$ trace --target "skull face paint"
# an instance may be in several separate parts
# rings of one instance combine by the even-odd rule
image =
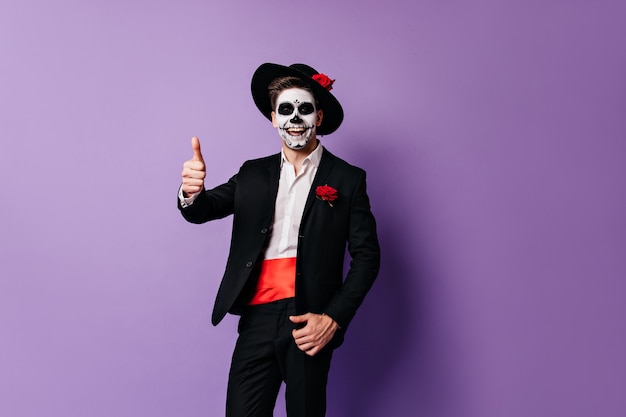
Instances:
[[[309,91],[298,88],[293,88],[282,91],[278,96],[276,102],[276,108],[272,115],[272,120],[273,126],[277,128],[280,136],[288,148],[295,150],[303,149],[311,139],[315,138],[316,128],[321,120],[318,120],[318,112],[315,105],[315,100],[313,96]]]

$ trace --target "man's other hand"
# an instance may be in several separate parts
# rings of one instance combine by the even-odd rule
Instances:
[[[297,316],[290,316],[289,319],[294,323],[307,323],[304,327],[291,331],[297,346],[309,356],[313,356],[319,352],[332,338],[339,326],[332,318],[326,315],[311,313]]]

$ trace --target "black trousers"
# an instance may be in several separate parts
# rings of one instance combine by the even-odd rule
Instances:
[[[248,307],[241,317],[238,330],[239,336],[234,350],[229,377],[226,408],[226,417],[271,417],[282,380],[286,383],[285,396],[288,417],[324,417],[326,409],[326,388],[332,353],[332,349],[324,349],[312,358],[297,348],[291,332],[297,326],[287,318],[296,313],[293,298],[266,304]]]

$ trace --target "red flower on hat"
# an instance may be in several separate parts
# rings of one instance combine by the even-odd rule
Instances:
[[[335,81],[336,80],[331,79],[326,75],[322,73],[318,73],[320,74],[314,74],[311,78],[320,84],[320,85],[328,91],[332,90],[332,86]]]
[[[323,201],[327,201],[330,207],[334,207],[333,206],[332,202],[338,198],[338,191],[332,187],[326,185],[322,186],[318,186],[316,189],[316,194],[317,198]]]

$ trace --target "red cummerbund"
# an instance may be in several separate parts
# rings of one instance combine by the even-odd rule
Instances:
[[[296,257],[291,258],[284,258],[264,260],[261,265],[261,269],[256,291],[253,297],[249,303],[251,305],[264,304],[283,299],[290,298],[295,296]]]

